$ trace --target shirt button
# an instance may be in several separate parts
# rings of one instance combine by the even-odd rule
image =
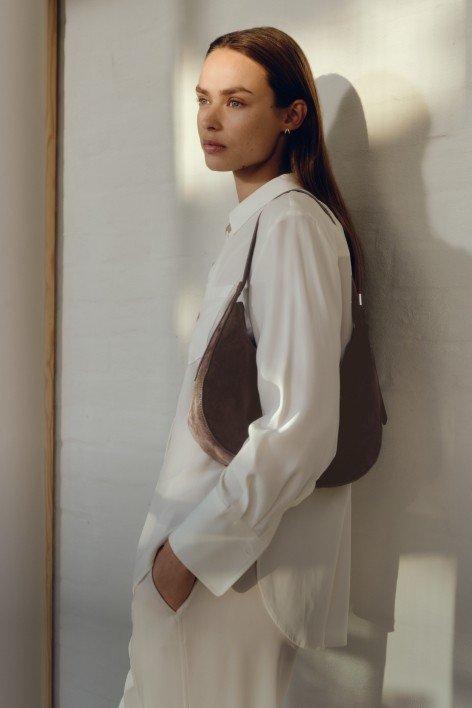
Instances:
[[[226,227],[225,232],[226,230],[226,234],[227,238],[229,236],[231,232],[231,227],[229,223]]]

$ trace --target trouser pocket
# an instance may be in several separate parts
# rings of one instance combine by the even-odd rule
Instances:
[[[170,613],[175,616],[180,615],[185,609],[188,605],[195,592],[197,583],[200,582],[196,578],[188,596],[176,611],[167,602],[161,594],[155,585],[152,575],[152,569],[150,569],[144,581],[150,585],[150,589],[159,603]]]

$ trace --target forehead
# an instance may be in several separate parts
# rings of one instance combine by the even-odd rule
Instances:
[[[218,48],[209,54],[205,59],[198,80],[198,85],[211,92],[217,93],[222,90],[235,86],[242,86],[258,94],[270,90],[264,68],[254,60],[237,51],[227,48]]]

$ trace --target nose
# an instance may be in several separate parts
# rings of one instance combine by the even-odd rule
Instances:
[[[201,121],[201,125],[206,129],[212,128],[217,129],[221,128],[221,121],[218,107],[205,107],[205,113],[200,117]]]

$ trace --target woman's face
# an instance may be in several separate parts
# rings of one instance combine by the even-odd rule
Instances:
[[[197,127],[207,166],[212,170],[237,172],[246,168],[252,168],[272,160],[281,161],[284,145],[284,128],[293,126],[288,119],[284,123],[284,118],[287,114],[287,109],[277,109],[274,104],[275,96],[268,84],[264,70],[257,62],[234,50],[227,48],[218,48],[209,54],[204,62],[196,90],[198,104]],[[205,151],[204,140],[216,141],[225,147],[214,152]]]

